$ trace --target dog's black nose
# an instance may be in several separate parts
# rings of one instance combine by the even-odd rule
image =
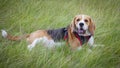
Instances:
[[[79,23],[79,26],[82,27],[84,26],[84,23]]]

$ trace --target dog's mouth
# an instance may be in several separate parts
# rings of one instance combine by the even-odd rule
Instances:
[[[83,28],[79,28],[81,29],[78,29],[77,33],[78,31],[78,34],[85,34],[86,30],[83,29]]]

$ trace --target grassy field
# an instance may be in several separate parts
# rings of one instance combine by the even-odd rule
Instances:
[[[66,26],[70,24],[74,16],[78,14],[85,14],[90,15],[93,19],[96,25],[95,38],[95,44],[100,46],[98,46],[93,48],[92,52],[88,52],[88,47],[83,45],[83,49],[80,51],[72,51],[65,45],[61,47],[50,50],[45,48],[41,46],[36,46],[32,51],[28,51],[26,44],[27,46],[27,44],[25,40],[21,41],[13,41],[7,40],[2,38],[0,33],[0,68],[120,68],[120,0],[70,0],[41,0],[0,0],[0,29],[4,29],[8,31],[10,33],[14,35],[20,35],[33,32],[34,31],[40,29],[49,29],[58,28]]]

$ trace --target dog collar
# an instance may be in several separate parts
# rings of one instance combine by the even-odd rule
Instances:
[[[79,41],[82,46],[84,43],[88,42],[89,38],[90,40],[91,35],[85,36],[80,36],[77,32],[73,32],[75,36]]]
[[[81,46],[85,43],[88,42],[88,41],[92,35],[84,36],[80,36],[77,32],[73,32],[75,36],[79,41]],[[67,46],[68,44],[68,31],[66,31],[64,37],[65,42],[66,40]]]

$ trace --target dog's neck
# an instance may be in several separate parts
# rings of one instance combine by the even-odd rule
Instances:
[[[88,42],[88,41],[92,35],[80,35],[76,32],[73,32],[74,36],[78,39],[81,45],[83,45],[83,44]]]

